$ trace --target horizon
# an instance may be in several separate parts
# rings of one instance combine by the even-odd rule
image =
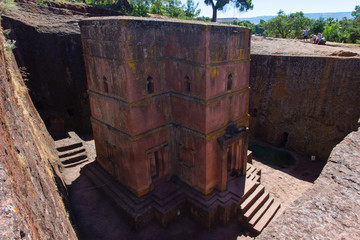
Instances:
[[[251,0],[254,6],[253,10],[250,10],[246,12],[239,12],[239,10],[229,5],[225,7],[224,11],[218,11],[217,18],[247,18],[267,16],[277,16],[278,11],[283,10],[288,16],[288,14],[302,11],[304,14],[321,13],[344,12],[350,12],[354,11],[356,5],[360,5],[360,1],[356,0],[349,0],[342,2],[342,5],[338,4],[338,1],[332,0],[325,1],[325,0],[320,1],[306,0],[300,1],[296,1],[274,0],[270,2],[267,0]],[[204,0],[194,0],[195,4],[199,3],[198,7],[201,11],[199,16],[212,17],[212,6],[205,6]],[[181,1],[186,4],[186,0]]]
[[[216,19],[236,18],[240,18],[238,19],[247,18],[245,19],[251,18],[268,17],[274,17],[278,15],[276,14],[274,15],[265,15],[250,17],[242,17],[244,16],[236,17],[219,17]],[[312,13],[304,12],[302,13],[306,14],[323,14],[340,13],[348,13],[353,11],[341,11],[339,12],[310,12]]]

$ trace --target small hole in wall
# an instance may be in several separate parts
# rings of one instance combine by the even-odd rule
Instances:
[[[150,94],[154,93],[154,85],[152,77],[149,76],[147,79],[147,90],[148,94]]]
[[[105,92],[107,93],[108,91],[108,86],[107,79],[104,75],[103,80],[103,87]]]
[[[227,89],[228,91],[232,89],[232,74],[229,74],[228,77],[227,85]]]
[[[185,91],[186,93],[190,93],[191,86],[190,85],[190,78],[187,76],[186,75],[184,79],[185,81]]]

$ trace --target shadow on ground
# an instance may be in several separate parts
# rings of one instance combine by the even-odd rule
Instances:
[[[288,174],[300,180],[301,180],[313,183],[317,179],[326,163],[325,161],[321,161],[317,160],[313,161],[309,157],[301,155],[283,148],[276,147],[266,143],[251,139],[249,142],[249,149],[260,149],[261,153],[258,157],[253,153],[253,159],[258,161],[270,167]],[[266,155],[263,155],[264,152],[269,153],[276,153],[268,159],[267,159]],[[285,158],[276,160],[275,158],[282,155]],[[287,159],[290,155],[291,159]],[[288,163],[285,162],[288,161]]]
[[[132,229],[105,197],[90,181],[86,176],[82,175],[67,188],[69,189],[71,209],[75,219],[75,227],[78,233],[80,239],[93,240],[107,239],[128,240],[132,239],[153,240],[180,240],[184,239],[189,240],[193,239],[202,240],[220,239],[224,240],[236,239],[238,235],[247,233],[242,226],[235,219],[228,225],[224,227],[220,226],[209,231],[205,229],[200,225],[192,220],[187,216],[183,216],[177,221],[166,228],[155,221],[152,222],[140,231],[136,231]]]

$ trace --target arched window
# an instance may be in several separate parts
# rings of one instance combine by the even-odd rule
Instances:
[[[185,91],[186,93],[190,93],[190,88],[191,90],[190,85],[190,78],[187,76],[186,75],[184,79],[185,83]]]
[[[232,89],[232,74],[229,74],[227,84],[227,89],[228,91]]]
[[[147,88],[148,94],[150,94],[154,93],[154,85],[152,77],[149,76],[147,79]]]
[[[108,91],[108,85],[106,77],[104,75],[103,80],[103,87],[105,92],[107,93]]]

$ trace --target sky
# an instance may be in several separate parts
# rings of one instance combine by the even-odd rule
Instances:
[[[335,0],[251,0],[254,6],[253,10],[249,10],[248,12],[240,12],[232,7],[228,7],[226,11],[218,11],[218,18],[229,18],[233,17],[240,18],[247,18],[261,16],[276,16],[278,11],[281,9],[285,11],[286,14],[288,14],[300,11],[304,13],[314,13],[337,12],[349,12],[354,11],[355,6],[360,4],[360,0],[341,0],[343,1]],[[195,3],[199,1],[199,5],[198,9],[202,9],[201,10],[200,16],[212,17],[212,7],[204,5],[204,0],[194,0]],[[186,0],[182,1],[186,3]]]

